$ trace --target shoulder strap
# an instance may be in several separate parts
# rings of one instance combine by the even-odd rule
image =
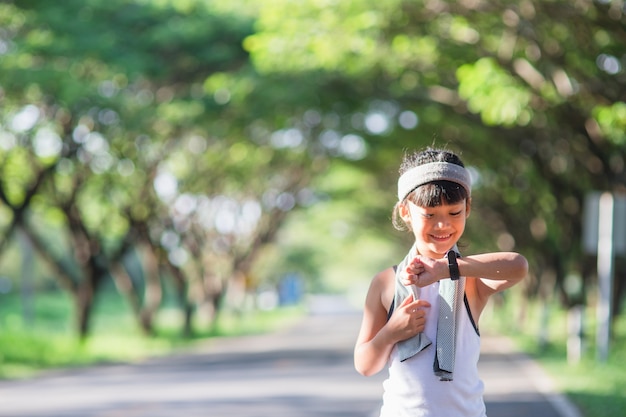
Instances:
[[[392,299],[388,312],[387,316],[387,320],[388,322],[393,313],[395,309],[395,293],[394,296]],[[397,271],[397,265],[393,265],[394,273]]]

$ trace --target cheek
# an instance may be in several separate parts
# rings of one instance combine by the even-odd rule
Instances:
[[[430,228],[427,221],[421,220],[417,219],[419,220],[414,221],[413,224],[413,229],[416,234],[423,233]]]

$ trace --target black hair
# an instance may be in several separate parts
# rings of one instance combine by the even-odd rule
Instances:
[[[469,198],[468,192],[464,187],[457,183],[445,180],[437,180],[419,186],[410,192],[404,200],[408,200],[421,207],[434,207],[446,204],[456,204]],[[449,151],[440,149],[428,148],[424,150],[405,155],[399,169],[400,176],[414,167],[434,162],[446,162],[455,164],[464,167],[462,160],[455,154]],[[396,203],[392,216],[392,221],[395,227],[400,230],[405,230],[407,226],[398,213],[399,206],[404,203],[404,201]]]

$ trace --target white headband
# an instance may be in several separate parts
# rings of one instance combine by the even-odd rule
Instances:
[[[471,193],[471,178],[469,172],[463,167],[456,164],[445,162],[432,162],[411,168],[401,175],[398,181],[398,198],[401,202],[407,195],[420,186],[433,181],[445,180],[457,183],[465,188],[469,196]]]

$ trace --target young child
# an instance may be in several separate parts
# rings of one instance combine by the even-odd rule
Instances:
[[[528,267],[526,259],[517,253],[501,252],[464,256],[459,255],[457,243],[463,234],[471,206],[471,179],[460,158],[448,150],[428,149],[405,157],[400,169],[398,184],[398,201],[392,214],[395,227],[405,226],[414,234],[415,242],[404,260],[395,267],[388,268],[374,276],[366,298],[361,326],[354,352],[355,369],[368,377],[388,366],[389,375],[383,385],[384,391],[380,417],[420,416],[457,417],[485,417],[486,413],[483,397],[483,385],[477,370],[480,349],[479,318],[490,296],[520,282],[527,274]]]

